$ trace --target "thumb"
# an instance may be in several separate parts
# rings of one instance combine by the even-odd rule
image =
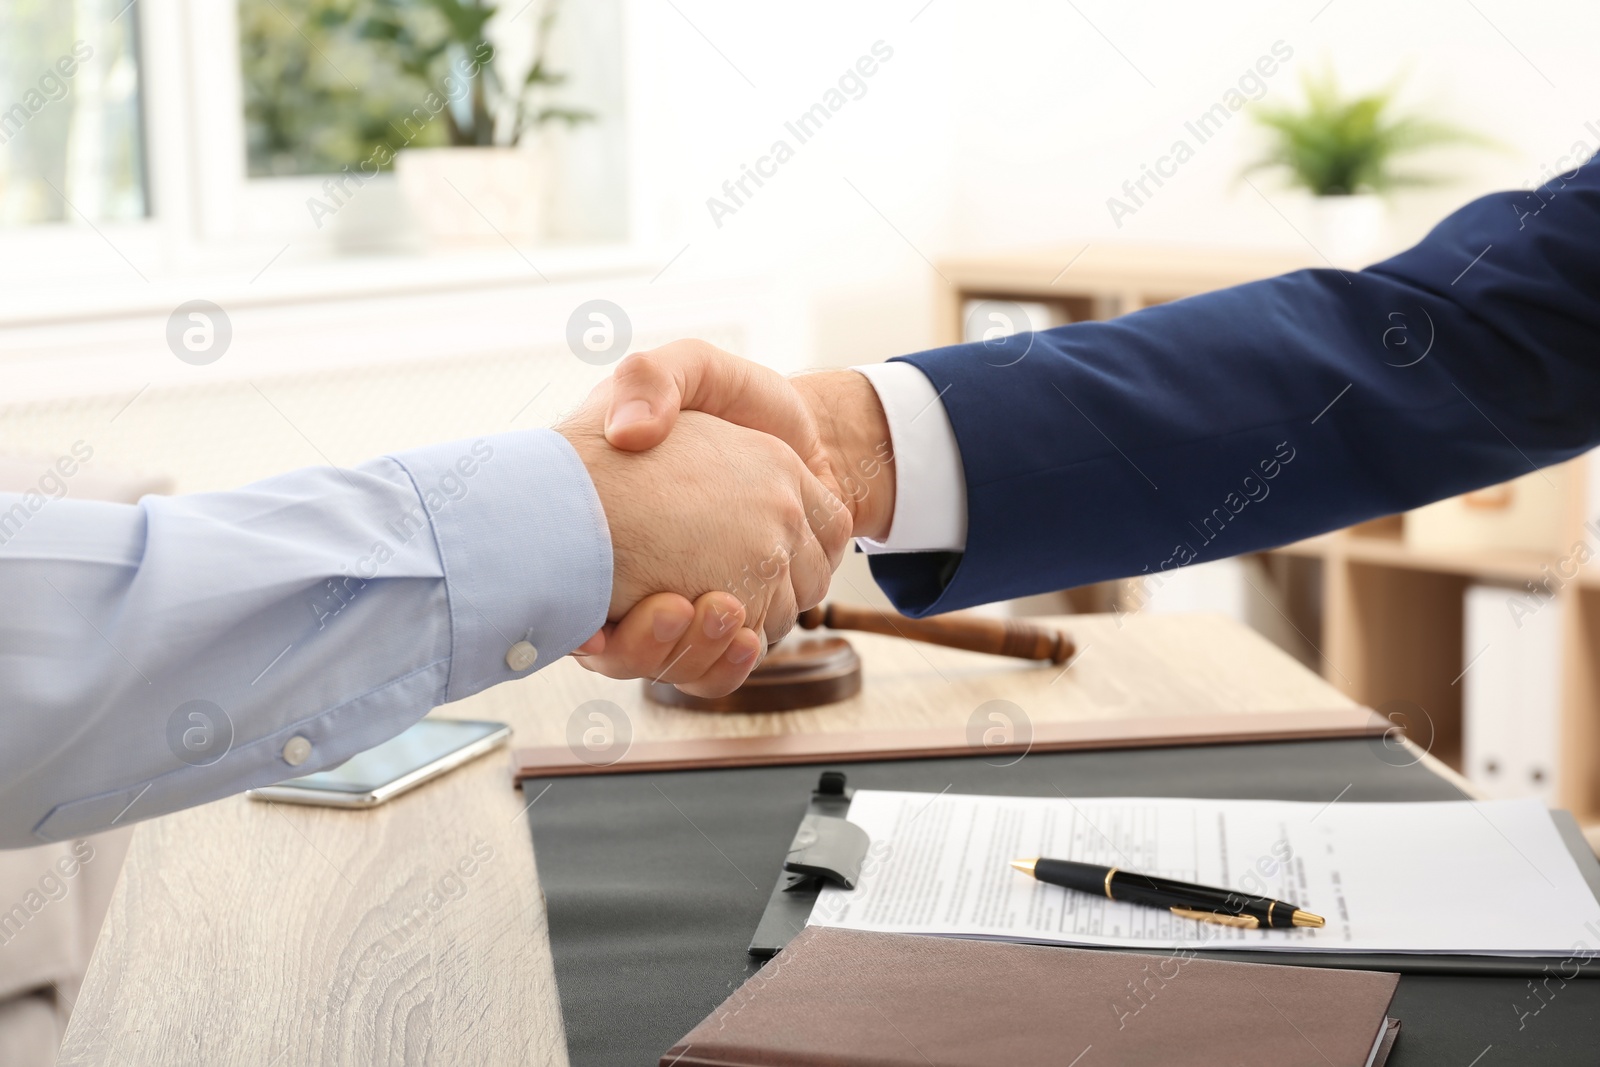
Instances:
[[[659,445],[670,434],[683,405],[683,392],[671,363],[653,357],[674,347],[669,345],[652,352],[630,354],[618,366],[611,381],[611,393],[605,421],[605,437],[615,447],[628,451],[643,451]]]
[[[616,448],[636,451],[653,447],[667,438],[681,410],[696,410],[772,435],[788,444],[814,472],[827,472],[827,463],[815,420],[791,382],[776,371],[732,355],[700,340],[682,340],[624,358],[615,371],[606,422],[606,438]]]
[[[610,630],[614,628],[612,624],[608,624],[572,651],[571,655],[579,656],[599,654],[605,650]]]

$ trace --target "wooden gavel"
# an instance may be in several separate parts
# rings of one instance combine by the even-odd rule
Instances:
[[[1047,660],[1056,664],[1064,663],[1076,653],[1075,644],[1065,634],[1021,621],[973,616],[946,616],[918,620],[867,607],[838,604],[825,604],[800,612],[798,619],[799,626],[808,630],[822,627],[875,633],[973,651],[1031,660]]]
[[[791,636],[777,643],[741,687],[723,697],[707,698],[692,696],[667,683],[646,679],[643,686],[648,699],[667,706],[712,712],[771,712],[814,707],[849,699],[862,690],[861,660],[845,638],[833,636],[798,638]],[[1017,620],[964,615],[915,620],[872,608],[828,603],[800,613],[799,626],[810,631],[822,627],[869,632],[989,654],[1062,664],[1074,657],[1076,646],[1065,634]]]

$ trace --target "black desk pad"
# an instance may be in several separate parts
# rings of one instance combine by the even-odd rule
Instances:
[[[759,968],[745,953],[803,810],[824,765],[606,775],[528,780],[524,786],[532,832],[572,1067],[648,1066]],[[981,756],[839,765],[851,787],[1046,796],[1184,796],[1332,801],[1417,801],[1462,799],[1456,787],[1374,739],[1033,754],[1010,766],[994,766]],[[1571,964],[1550,967],[1543,976],[1406,973],[1391,1010],[1404,1024],[1390,1066],[1539,1064],[1554,1067],[1600,1064],[1600,980],[1571,978]],[[1217,958],[1248,959],[1247,954],[1227,952]]]

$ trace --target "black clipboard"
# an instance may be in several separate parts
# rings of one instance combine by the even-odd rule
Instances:
[[[866,832],[846,818],[853,794],[844,771],[823,770],[787,851],[778,879],[746,952],[758,960],[769,959],[783,949],[806,926],[820,892],[829,884],[850,891],[858,883],[871,843]]]
[[[857,883],[872,842],[863,829],[847,820],[853,792],[843,771],[824,770],[785,857],[782,871],[747,951],[761,961],[773,957],[805,928],[819,894],[827,884],[851,891]],[[1600,929],[1595,929],[1595,952],[1563,958],[1478,955],[1433,955],[1410,953],[1290,952],[1256,952],[1245,950],[1194,951],[1196,956],[1225,960],[1409,973],[1517,975],[1548,974],[1552,968],[1565,977],[1600,977]],[[1600,900],[1600,863],[1573,815],[1565,810],[1551,810],[1551,819],[1591,892]],[[1120,946],[1083,945],[1107,951],[1157,952],[1163,949]]]

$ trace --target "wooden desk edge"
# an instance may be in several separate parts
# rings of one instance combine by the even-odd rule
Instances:
[[[614,760],[589,762],[567,746],[524,747],[512,750],[512,784],[528,779],[582,775],[931,758],[980,753],[995,757],[1039,752],[1351,738],[1384,736],[1392,724],[1369,708],[1357,707],[1324,710],[1223,714],[1202,717],[1164,716],[1130,720],[1054,721],[1034,724],[1027,735],[1000,746],[974,742],[965,728],[949,727],[915,731],[867,731],[779,734],[750,737],[709,737],[638,742]]]

